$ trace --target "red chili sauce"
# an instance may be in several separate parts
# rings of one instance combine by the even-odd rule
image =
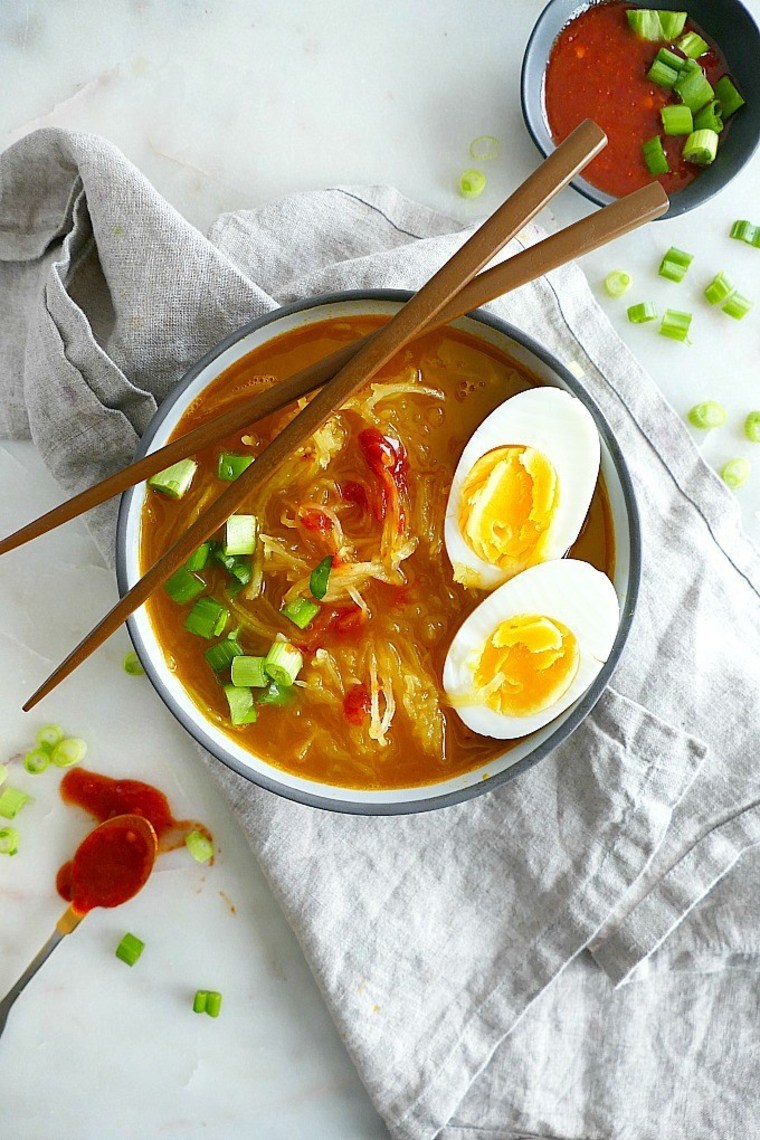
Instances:
[[[608,145],[586,168],[582,176],[601,190],[619,198],[658,179],[669,196],[695,180],[701,168],[682,160],[683,137],[665,136],[659,111],[663,106],[680,102],[676,94],[651,82],[646,75],[660,47],[669,45],[643,40],[633,32],[624,13],[634,5],[616,0],[591,5],[564,28],[553,45],[545,77],[545,110],[553,141],[560,142],[587,117],[595,120],[608,136]],[[695,30],[710,44],[710,50],[698,60],[712,86],[729,70],[719,49],[700,28],[688,19],[683,32]],[[671,170],[657,177],[648,171],[641,152],[642,142],[660,134]]]
[[[131,899],[145,884],[153,867],[156,851],[156,835],[147,821],[134,815],[118,816],[92,831],[80,845],[73,859],[61,868],[57,877],[57,889],[71,904],[77,914],[83,915],[96,907],[113,908]]]

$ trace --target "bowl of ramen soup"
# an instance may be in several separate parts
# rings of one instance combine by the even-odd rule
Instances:
[[[634,610],[640,570],[640,543],[635,501],[623,458],[600,413],[573,375],[525,334],[480,311],[416,340],[389,363],[282,466],[261,495],[247,501],[129,621],[130,636],[147,674],[166,705],[197,741],[231,769],[271,791],[313,806],[358,813],[400,813],[452,805],[521,774],[571,733],[598,700],[620,656]],[[142,455],[379,328],[409,296],[395,290],[318,297],[277,310],[227,338],[186,374],[156,415],[141,444]],[[298,410],[291,405],[167,470],[124,495],[118,524],[117,567],[120,592],[125,593],[210,502],[247,468]]]

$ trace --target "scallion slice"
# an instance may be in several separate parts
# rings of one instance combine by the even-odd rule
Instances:
[[[173,601],[179,604],[183,604],[192,600],[205,590],[206,586],[205,580],[182,565],[174,574],[170,576],[164,584],[165,591]]]
[[[154,490],[174,499],[181,499],[190,487],[197,468],[197,463],[190,459],[184,459],[148,479],[148,486]]]
[[[660,48],[657,53],[656,60],[679,73],[683,68],[686,62],[681,56],[667,48]]]
[[[227,452],[223,452],[218,456],[217,473],[218,478],[227,481],[235,481],[254,461],[253,456],[241,455]]]
[[[689,31],[682,36],[677,40],[676,45],[681,52],[689,58],[696,59],[707,52],[709,49],[709,45],[699,34],[694,31]]]
[[[0,816],[6,819],[10,820],[14,819],[22,808],[28,803],[32,802],[32,797],[19,789],[6,785],[0,793]]]
[[[269,677],[279,685],[288,686],[292,685],[296,679],[303,665],[303,657],[299,650],[287,641],[275,641],[270,648],[265,659],[265,668]]]
[[[87,743],[83,739],[77,738],[66,738],[53,748],[50,759],[56,767],[69,768],[81,762],[86,756],[88,749]]]
[[[498,157],[501,151],[501,145],[499,141],[495,136],[489,135],[482,135],[474,139],[471,143],[469,149],[471,157],[477,161],[489,161]]]
[[[292,622],[300,629],[305,629],[311,622],[320,610],[319,604],[304,598],[298,598],[284,605],[283,605],[280,612]]]
[[[660,113],[665,134],[670,136],[687,135],[691,133],[694,125],[692,113],[688,106],[681,104],[663,106]]]
[[[18,853],[20,837],[18,830],[13,827],[5,827],[0,830],[0,855],[12,856]]]
[[[676,82],[680,73],[680,69],[672,68],[656,57],[647,74],[647,78],[652,82],[657,85],[667,89],[672,89]]]
[[[121,940],[115,951],[115,956],[120,960],[124,962],[131,967],[138,961],[145,947],[145,943],[131,933],[126,933]]]
[[[722,311],[736,320],[741,320],[751,311],[754,306],[754,302],[742,294],[737,289],[725,302],[722,306]]]
[[[202,570],[206,567],[211,551],[211,542],[203,542],[193,553],[188,559],[185,564],[185,568],[193,573]]]
[[[723,129],[724,124],[720,112],[720,103],[716,100],[712,100],[699,111],[693,119],[693,124],[694,130],[712,130],[719,134]]]
[[[188,851],[194,860],[200,863],[208,862],[214,856],[214,849],[213,844],[207,836],[194,829],[185,836],[185,844]]]
[[[683,30],[687,17],[687,12],[675,12],[664,10],[636,8],[625,11],[631,29],[641,38],[651,41],[667,41],[672,42]]]
[[[678,282],[682,281],[693,259],[693,255],[672,246],[663,257],[658,270],[659,275],[673,281]]]
[[[211,668],[216,672],[220,672],[231,666],[233,660],[237,657],[243,655],[244,651],[237,640],[236,636],[233,635],[206,650],[204,655]]]
[[[212,1017],[218,1017],[220,1012],[222,1000],[222,996],[219,992],[198,990],[194,996],[193,1007],[193,1011],[197,1013],[205,1013]]]
[[[223,688],[229,707],[231,723],[236,726],[254,723],[257,718],[257,711],[254,704],[253,695],[249,688],[238,687],[232,684],[225,684]]]
[[[256,656],[240,655],[233,658],[231,665],[231,678],[233,686],[252,688],[265,688],[269,682],[269,677],[265,669],[265,656]]]
[[[659,10],[658,11],[663,39],[673,43],[682,33],[687,19],[687,12],[681,11]]]
[[[675,84],[674,89],[683,102],[694,114],[715,98],[715,92],[700,67],[696,67],[682,70]]]
[[[205,596],[197,600],[186,617],[184,625],[188,631],[210,640],[221,635],[224,631],[229,617],[227,609],[213,597]]]
[[[232,515],[227,521],[225,529],[225,539],[222,550],[225,557],[241,555],[249,555],[253,553],[256,547],[257,531],[257,520],[255,515]]]
[[[760,443],[760,411],[752,411],[747,414],[744,423],[744,434],[749,441],[755,443]]]
[[[486,184],[486,176],[480,171],[474,168],[470,168],[462,172],[460,176],[458,185],[460,194],[466,198],[474,198],[479,196],[485,188]]]
[[[642,154],[646,165],[649,172],[656,175],[661,174],[668,173],[670,169],[663,145],[662,140],[659,135],[646,140],[642,145]]]
[[[710,165],[714,160],[717,154],[719,135],[715,130],[703,129],[691,133],[686,140],[683,151],[683,160],[702,166]]]
[[[44,749],[50,750],[64,738],[64,734],[63,729],[58,725],[50,724],[44,726],[37,731],[35,738],[39,746]]]
[[[730,237],[744,242],[755,247],[760,248],[760,226],[755,225],[747,220],[737,220],[732,225],[730,232]]]
[[[735,287],[733,283],[722,270],[713,279],[704,290],[704,296],[712,306],[722,304],[734,293]]]
[[[692,320],[692,314],[673,310],[667,309],[662,319],[659,331],[660,335],[683,342],[687,342],[689,330]]]
[[[716,401],[704,401],[692,407],[688,413],[688,421],[694,427],[701,430],[710,430],[720,427],[726,422],[727,416],[726,409]]]
[[[749,478],[751,470],[749,462],[744,457],[737,457],[728,461],[723,467],[720,473],[721,477],[726,485],[732,489],[737,489],[744,485]]]
[[[745,101],[736,88],[729,76],[724,76],[716,82],[715,94],[720,103],[721,111],[723,118],[727,118],[738,110],[741,106],[745,105]]]
[[[137,655],[134,651],[129,651],[123,659],[122,666],[125,672],[131,676],[137,676],[144,675],[145,670],[143,668]]]
[[[318,600],[322,600],[327,592],[331,572],[333,563],[333,556],[327,556],[315,567],[310,576],[310,589],[312,596]]]
[[[41,774],[47,769],[50,763],[51,755],[50,749],[36,748],[26,753],[24,757],[24,768],[31,774]]]
[[[290,685],[281,685],[274,681],[272,681],[263,692],[256,694],[256,702],[260,705],[270,705],[279,707],[284,706],[290,703],[293,697],[294,688]]]
[[[653,302],[643,302],[632,306],[627,309],[627,315],[629,322],[634,324],[645,323],[656,319],[658,315],[656,307]]]

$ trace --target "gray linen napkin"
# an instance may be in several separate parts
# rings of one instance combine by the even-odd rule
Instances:
[[[520,1028],[546,1011],[584,1059],[610,1075],[592,1031],[580,1043],[572,1031],[574,1009],[609,1019],[635,989],[655,1020],[658,994],[646,977],[614,994],[604,974],[580,953],[593,942],[596,961],[616,983],[630,976],[760,836],[757,781],[751,766],[760,717],[750,686],[760,645],[759,566],[755,550],[742,535],[731,496],[702,463],[677,418],[601,316],[579,271],[571,265],[491,306],[567,361],[574,360],[621,442],[636,483],[646,540],[643,589],[629,646],[611,688],[572,738],[520,779],[471,803],[428,815],[391,819],[338,817],[278,800],[212,763],[301,942],[365,1083],[395,1137],[536,1135],[589,1136],[680,1136],[656,1130],[656,1097],[635,1132],[619,1131],[626,1118],[607,1082],[594,1117],[584,1110],[583,1086],[576,1090],[573,1114],[542,1124],[526,1089],[498,1109],[519,1044],[525,1077],[542,1081]],[[386,189],[331,189],[220,218],[207,241],[174,212],[112,146],[91,136],[46,130],[25,138],[0,157],[0,433],[31,434],[65,488],[78,489],[127,461],[155,406],[190,362],[231,329],[285,300],[317,292],[366,286],[418,287],[463,240],[450,222]],[[102,508],[92,526],[103,551],[111,555],[113,512]],[[569,995],[559,1010],[552,1003],[561,983]],[[522,242],[541,236],[530,226]],[[597,986],[588,998],[588,972]]]

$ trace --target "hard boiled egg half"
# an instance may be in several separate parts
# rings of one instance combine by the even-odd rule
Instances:
[[[449,701],[464,723],[477,734],[503,739],[523,737],[548,723],[571,705],[589,688],[609,655],[619,627],[619,605],[615,589],[607,576],[581,560],[561,559],[534,566],[490,593],[464,622],[453,639],[444,666],[443,685]]]
[[[479,426],[467,444],[456,468],[446,509],[444,537],[455,580],[469,587],[492,589],[535,564],[562,557],[577,538],[587,514],[599,473],[600,440],[592,415],[577,398],[557,388],[541,387],[524,391],[501,404]]]

